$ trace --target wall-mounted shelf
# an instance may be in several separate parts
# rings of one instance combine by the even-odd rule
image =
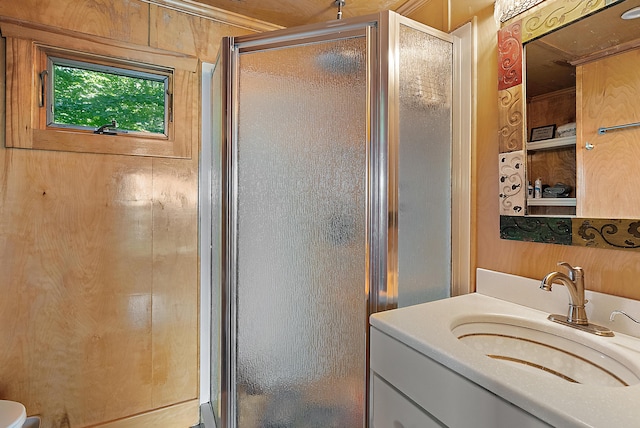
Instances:
[[[527,200],[527,206],[558,206],[571,207],[571,206],[575,207],[577,203],[576,198],[532,198]]]
[[[554,149],[573,146],[575,147],[576,143],[576,135],[558,138],[544,140],[532,142],[527,142],[526,149],[527,147],[527,151],[544,150]]]

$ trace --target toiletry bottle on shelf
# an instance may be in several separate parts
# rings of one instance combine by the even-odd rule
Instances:
[[[533,187],[531,183],[531,181],[529,181],[528,184],[528,196],[529,198],[533,198],[533,191],[534,191]]]
[[[534,190],[534,198],[541,198],[542,196],[542,185],[541,178],[537,178],[535,181]]]

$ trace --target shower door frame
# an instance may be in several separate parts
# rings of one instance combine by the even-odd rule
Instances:
[[[222,295],[222,359],[221,388],[223,392],[220,405],[220,422],[224,428],[237,428],[237,389],[236,372],[233,365],[237,358],[236,328],[237,276],[236,265],[237,243],[237,196],[238,172],[237,168],[238,114],[239,75],[238,58],[244,53],[361,37],[365,38],[367,49],[367,87],[366,162],[365,243],[365,282],[361,287],[367,303],[367,313],[363,315],[363,325],[368,326],[368,317],[370,313],[381,309],[376,296],[387,291],[371,293],[371,284],[386,284],[385,280],[371,281],[372,267],[381,263],[377,260],[381,255],[386,258],[386,251],[383,255],[371,250],[371,241],[384,234],[378,233],[378,229],[369,225],[382,223],[371,209],[372,203],[368,196],[374,193],[384,194],[383,189],[375,190],[382,181],[372,163],[372,147],[376,147],[377,133],[371,131],[379,126],[373,121],[371,112],[378,108],[378,102],[372,94],[372,83],[377,81],[378,35],[375,29],[378,19],[378,14],[364,17],[275,31],[269,33],[225,38],[223,44],[222,63],[226,64],[227,80],[227,116],[223,154],[222,186],[223,190],[222,258],[223,262]],[[362,355],[366,360],[362,381],[365,388],[365,397],[368,397],[368,327],[365,327],[366,340]],[[366,404],[363,416],[363,426],[367,425],[368,416]]]
[[[398,86],[396,62],[388,59],[396,56],[395,39],[400,23],[451,42],[454,46],[454,100],[471,103],[471,94],[464,98],[460,93],[460,66],[459,41],[457,37],[438,31],[392,12],[386,11],[378,14],[251,35],[224,38],[221,47],[219,65],[225,78],[226,86],[222,88],[227,113],[222,130],[221,175],[222,179],[221,270],[221,319],[220,338],[222,345],[220,367],[220,422],[223,428],[235,428],[237,416],[235,374],[231,369],[231,364],[235,359],[235,316],[235,262],[236,250],[235,235],[237,202],[233,191],[237,181],[237,171],[234,166],[234,151],[237,134],[237,87],[230,82],[238,82],[237,59],[240,53],[361,36],[365,36],[367,41],[367,105],[369,110],[367,119],[366,166],[367,197],[366,202],[366,280],[364,286],[367,302],[366,326],[369,314],[397,307],[397,209],[398,205],[397,184],[397,156],[399,141],[397,109],[389,101],[397,97]],[[454,101],[453,120],[453,147],[471,156],[471,114],[462,114]],[[456,240],[452,239],[452,288],[460,294],[470,291],[470,278],[456,277],[454,272],[470,270],[470,260],[467,254],[460,257]],[[464,199],[470,199],[470,183],[460,188],[453,182],[452,214],[467,205]],[[365,426],[369,423],[368,409],[369,387],[368,345],[369,341],[367,329],[366,348],[366,372],[362,377],[366,385]],[[452,235],[459,238],[458,225],[451,220]],[[471,223],[470,213],[457,223]],[[461,136],[457,129],[466,127],[468,135]],[[452,174],[456,174],[456,159],[452,159]],[[465,178],[470,182],[470,169]],[[468,232],[463,238],[471,240]]]

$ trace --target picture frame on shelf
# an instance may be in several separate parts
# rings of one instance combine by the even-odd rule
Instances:
[[[551,124],[553,125],[548,125],[540,127],[532,128],[531,133],[530,140],[528,141],[532,142],[550,139],[554,138],[556,128],[556,124]]]

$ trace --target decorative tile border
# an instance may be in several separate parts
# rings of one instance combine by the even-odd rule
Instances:
[[[640,251],[640,220],[622,220],[544,217],[524,217],[525,173],[524,153],[525,147],[524,99],[522,80],[523,58],[523,44],[608,6],[625,0],[548,0],[522,14],[520,19],[500,29],[498,33],[499,123],[500,231],[502,239],[613,249],[622,249]]]
[[[572,245],[572,218],[527,217],[505,216],[500,216],[500,235],[501,239],[568,245]]]
[[[557,0],[548,3],[548,5],[542,7],[522,19],[522,34],[521,39],[523,43],[541,36],[558,28],[566,25],[598,10],[614,2],[603,0]]]
[[[526,127],[523,122],[525,105],[524,100],[523,85],[521,84],[514,87],[499,91],[499,149],[500,153],[510,152],[524,149],[524,134]]]
[[[530,9],[545,0],[522,0],[519,2],[508,2],[504,1],[496,1],[495,5],[495,9],[494,16],[497,23],[501,23],[505,22]]]
[[[600,219],[546,217],[532,217],[510,216],[500,215],[500,239],[578,246],[597,248],[640,251],[640,220]]]
[[[502,153],[499,157],[499,183],[500,215],[524,216],[525,210],[525,195],[526,191],[525,180],[525,174],[524,151],[518,151],[509,153]]]
[[[615,249],[623,249],[640,250],[640,220],[618,219],[613,220],[605,219],[585,219],[575,218],[573,221],[573,244],[580,246]]]
[[[521,37],[521,21],[517,21],[501,29],[498,32],[498,58],[499,66],[498,70],[499,84],[499,90],[507,89],[522,83],[523,53],[523,49]]]

